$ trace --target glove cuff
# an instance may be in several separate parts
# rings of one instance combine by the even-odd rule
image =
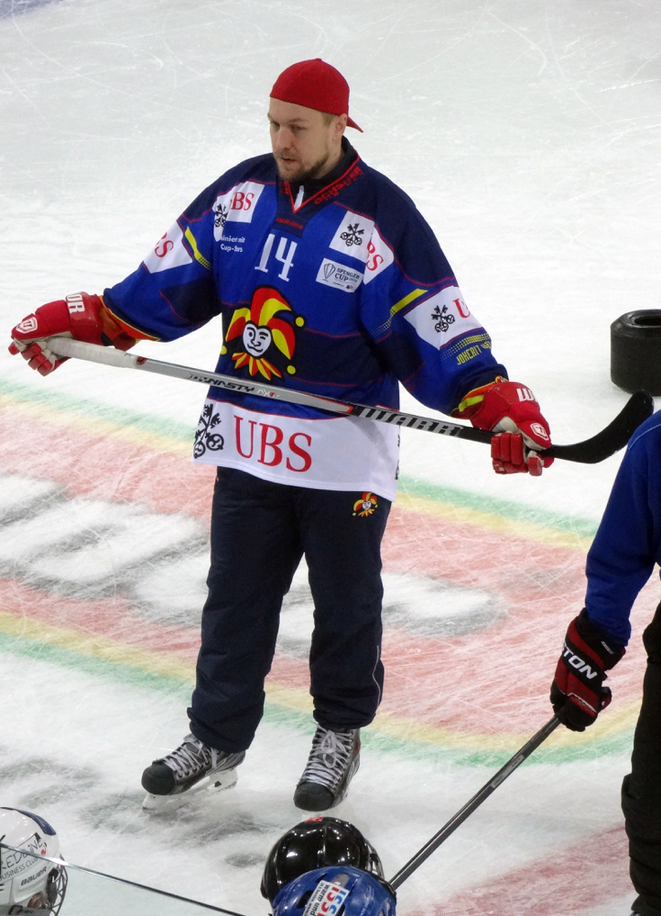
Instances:
[[[617,663],[626,654],[626,648],[617,644],[596,624],[590,618],[586,608],[583,608],[578,616],[573,622],[577,632],[583,641],[600,659],[604,670],[608,670],[614,667]]]
[[[150,335],[121,319],[110,309],[103,296],[98,296],[101,303],[100,318],[102,333],[103,343],[111,344],[117,348],[123,350],[129,349],[139,340],[159,340],[154,336]]]
[[[507,381],[506,376],[497,376],[495,380],[487,384],[471,390],[464,396],[458,406],[452,411],[451,416],[455,418],[470,419],[480,407],[488,390],[500,382]]]

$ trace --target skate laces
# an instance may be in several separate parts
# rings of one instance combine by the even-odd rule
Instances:
[[[175,779],[179,781],[201,772],[212,769],[219,762],[222,752],[208,747],[192,735],[188,735],[180,746],[163,758],[163,762],[175,773]]]
[[[358,746],[358,730],[352,730],[344,732],[335,732],[331,730],[326,730],[319,726],[313,739],[311,750],[307,765],[301,778],[301,782],[313,782],[327,787],[334,790],[345,775],[354,757]]]

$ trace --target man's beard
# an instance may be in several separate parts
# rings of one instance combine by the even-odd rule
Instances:
[[[275,156],[279,176],[282,180],[286,180],[303,185],[306,181],[314,180],[327,174],[331,169],[327,167],[330,157],[330,153],[327,153],[310,167],[299,173],[290,175],[284,174],[281,169],[280,160]]]

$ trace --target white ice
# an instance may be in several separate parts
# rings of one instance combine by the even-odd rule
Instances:
[[[373,0],[333,7],[321,0],[0,0],[1,261],[0,314],[6,343],[13,325],[40,304],[81,289],[96,293],[131,272],[195,194],[232,164],[268,149],[266,102],[274,78],[289,62],[320,55],[342,70],[352,86],[351,110],[364,132],[351,138],[366,161],[405,188],[436,231],[471,308],[492,334],[495,355],[537,394],[558,444],[581,440],[606,425],[628,399],[609,379],[610,323],[625,311],[658,308],[661,183],[661,20],[656,0]],[[190,683],[114,676],[94,660],[95,631],[80,622],[81,638],[91,640],[78,665],[56,651],[22,651],[0,642],[0,804],[38,810],[59,829],[65,856],[73,863],[246,914],[267,913],[258,884],[266,853],[279,835],[303,817],[290,801],[314,728],[306,715],[266,715],[234,788],[205,807],[158,820],[141,812],[139,776],[146,763],[178,744],[186,729]],[[139,497],[133,503],[105,491],[86,455],[68,454],[71,478],[90,493],[70,499],[47,465],[66,456],[67,425],[58,437],[49,425],[48,405],[85,405],[78,415],[97,420],[98,449],[119,416],[151,417],[153,429],[184,430],[169,473],[190,472],[184,439],[196,423],[205,388],[193,384],[72,361],[44,380],[3,349],[0,353],[0,407],[10,406],[0,441],[0,460],[12,452],[17,405],[28,430],[20,458],[0,471],[0,584],[24,583],[59,603],[71,599],[72,629],[77,606],[129,594],[148,629],[152,619],[195,635],[204,588],[207,528],[202,513],[158,512]],[[626,740],[611,751],[525,764],[400,888],[399,912],[621,916],[635,896],[626,883],[626,847],[603,878],[614,890],[596,902],[581,894],[585,873],[602,852],[605,832],[621,828],[619,785],[628,765]],[[365,830],[391,876],[485,783],[510,754],[474,761],[403,737],[397,747],[383,748],[375,731],[347,800],[335,813]],[[485,446],[403,431],[402,479],[451,488],[478,500],[502,500],[529,523],[556,513],[576,526],[597,526],[620,456],[591,467],[558,461],[539,479],[494,476]],[[463,588],[414,570],[386,569],[386,624],[405,632],[459,635],[479,616],[484,629],[508,612],[480,578]],[[458,655],[450,689],[432,698],[412,676],[410,707],[482,705],[499,686],[510,697],[532,668],[552,675],[563,632],[580,604],[558,614],[557,636],[528,656],[505,658],[498,645],[467,673]],[[162,911],[169,903],[82,875],[71,887],[69,912]],[[140,345],[145,355],[212,369],[221,329],[216,323],[170,346]],[[286,658],[304,659],[310,608],[301,572],[283,618],[280,649]],[[617,679],[643,671],[640,636],[658,587],[634,622],[632,648],[612,679],[615,701],[598,723],[618,715]],[[494,717],[493,733],[530,737],[531,730],[512,722],[504,699]],[[521,891],[525,868],[547,860],[558,864],[555,876]],[[485,559],[478,530],[464,545],[464,568],[479,570]],[[514,584],[533,576],[536,559],[518,555],[504,575]],[[542,725],[551,714],[544,688],[527,698]],[[491,882],[500,889],[491,909],[479,895]],[[405,394],[405,409],[429,414]],[[545,595],[552,601],[557,585],[548,580]],[[512,874],[510,905],[502,883]]]

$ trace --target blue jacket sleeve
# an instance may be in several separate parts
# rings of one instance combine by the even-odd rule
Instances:
[[[587,558],[586,570],[588,582],[586,598],[588,616],[620,645],[627,645],[631,635],[630,612],[637,595],[648,580],[656,563],[661,560],[661,476],[659,472],[661,453],[661,413],[657,413],[642,425],[632,438],[617,475],[601,522]]]

